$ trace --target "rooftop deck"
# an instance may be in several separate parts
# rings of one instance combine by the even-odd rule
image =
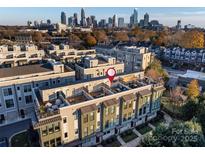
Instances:
[[[76,95],[78,96],[73,96],[66,99],[70,105],[72,105],[86,101],[90,100],[84,95]]]
[[[94,98],[98,98],[110,95],[112,93],[110,93],[104,89],[102,88],[101,88],[98,90],[90,93],[90,95]]]

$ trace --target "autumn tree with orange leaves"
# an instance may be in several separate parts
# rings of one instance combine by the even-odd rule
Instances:
[[[189,97],[193,99],[194,98],[198,97],[200,93],[198,81],[194,79],[195,80],[193,80],[188,84],[188,88],[187,93]]]

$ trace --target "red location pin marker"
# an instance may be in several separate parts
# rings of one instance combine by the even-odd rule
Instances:
[[[108,78],[111,83],[112,83],[113,80],[116,74],[116,72],[114,68],[109,68],[106,73],[107,73]]]

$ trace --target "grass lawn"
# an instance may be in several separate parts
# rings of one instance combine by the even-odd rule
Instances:
[[[143,135],[151,131],[153,129],[146,125],[142,125],[137,127],[136,128],[136,129],[139,133]]]
[[[134,134],[132,130],[128,130],[120,134],[121,137],[126,143],[133,140],[134,139],[138,137],[135,133]]]
[[[116,137],[111,137],[113,138],[110,138],[106,140],[101,143],[103,147],[117,147],[121,146],[120,142],[118,141]]]
[[[30,145],[28,134],[27,130],[26,132],[23,132],[16,135],[12,137],[11,142],[11,146],[14,147],[29,147]]]

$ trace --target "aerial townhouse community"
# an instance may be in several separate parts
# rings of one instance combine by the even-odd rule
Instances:
[[[52,146],[95,146],[115,135],[116,136],[125,131],[142,124],[156,117],[157,113],[160,109],[160,98],[165,90],[163,82],[157,82],[145,76],[144,69],[151,63],[151,54],[147,48],[123,48],[122,52],[130,53],[130,59],[134,53],[134,62],[129,59],[122,61],[116,51],[110,54],[102,50],[96,53],[95,49],[85,50],[70,49],[68,45],[51,45],[45,50],[38,50],[36,46],[32,45],[27,45],[23,46],[13,46],[11,52],[8,46],[0,46],[1,63],[0,74],[0,128],[8,126],[10,124],[16,124],[25,119],[31,120],[31,127],[38,133],[40,145],[45,147]],[[116,75],[112,83],[107,76],[107,70],[110,68],[115,69]],[[25,56],[27,61],[22,61],[18,58],[21,54]],[[133,67],[138,69],[130,71],[131,63],[133,63]],[[34,63],[32,57],[39,58]]]
[[[3,45],[4,46],[0,46],[0,66],[3,67],[11,67],[18,66],[22,65],[35,63],[38,61],[42,60],[45,55],[45,54],[44,50],[39,50],[38,51],[37,46],[33,45],[15,45],[11,46]]]

